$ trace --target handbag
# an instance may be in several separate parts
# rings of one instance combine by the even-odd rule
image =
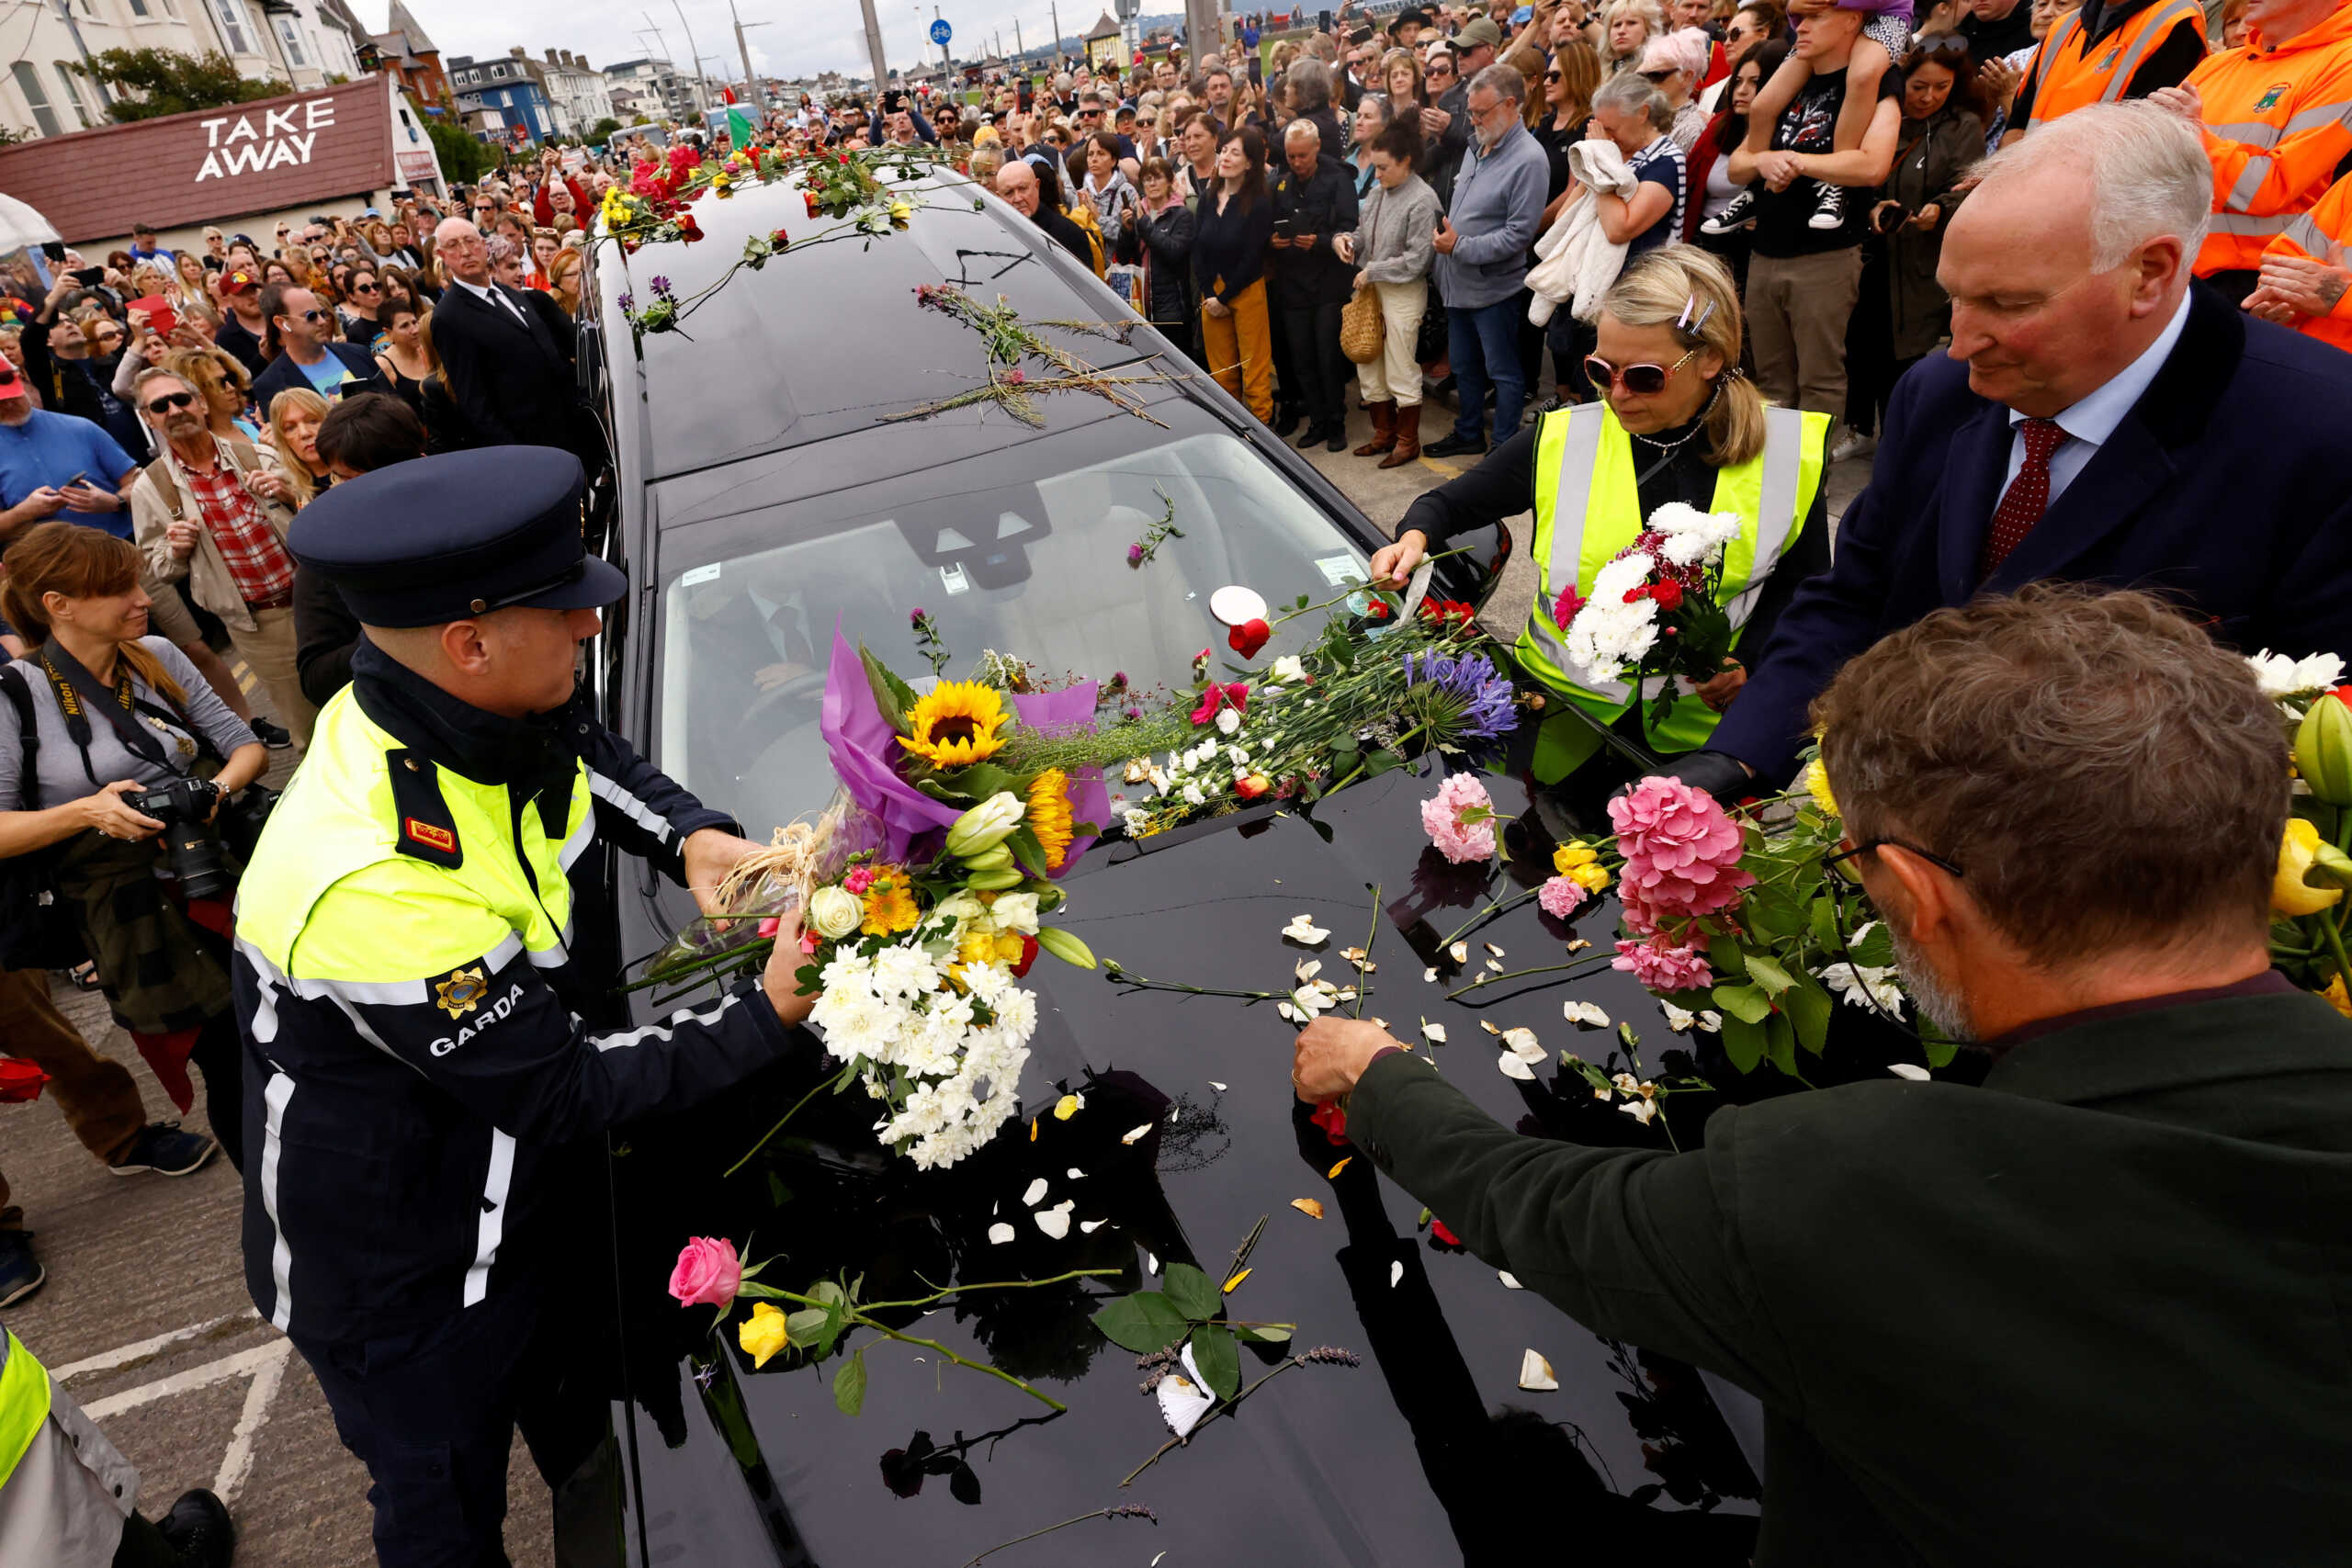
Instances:
[[[1419,326],[1415,356],[1418,363],[1426,365],[1445,357],[1450,351],[1450,330],[1448,317],[1431,282],[1430,305],[1424,313]]]
[[[1359,288],[1341,311],[1339,344],[1348,358],[1355,364],[1368,364],[1378,358],[1384,350],[1385,326],[1377,288],[1369,283]]]
[[[0,861],[0,969],[25,970],[71,967],[87,956],[72,908],[56,897],[51,874],[51,853],[39,852]],[[29,688],[20,670],[12,665],[0,668],[0,689],[17,713],[22,750],[19,776],[20,809],[40,810],[37,766],[40,743]]]

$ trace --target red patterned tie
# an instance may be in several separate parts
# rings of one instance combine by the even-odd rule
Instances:
[[[2055,421],[2043,418],[2029,418],[2018,425],[2025,446],[2024,462],[1996,507],[1980,557],[1980,581],[1990,577],[2029,534],[2043,514],[2051,494],[2051,456],[2067,435]]]

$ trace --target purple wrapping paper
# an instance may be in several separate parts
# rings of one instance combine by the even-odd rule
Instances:
[[[836,775],[854,801],[880,821],[886,838],[881,851],[888,861],[903,862],[915,838],[953,826],[962,809],[935,800],[899,777],[894,762],[907,753],[876,705],[858,650],[846,640],[836,623],[820,727]],[[1063,730],[1091,723],[1095,709],[1097,684],[1090,681],[1057,692],[1013,695],[1012,704],[1023,723],[1044,731]],[[1075,820],[1105,825],[1109,808],[1108,792],[1097,769],[1073,776],[1070,795]],[[1094,840],[1091,836],[1075,839],[1057,876],[1067,873]]]

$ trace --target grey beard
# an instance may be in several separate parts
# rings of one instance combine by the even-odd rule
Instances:
[[[1975,1039],[1975,1029],[1968,1009],[1957,992],[1950,988],[1920,951],[1889,923],[1886,929],[1894,950],[1898,969],[1919,1013],[1939,1025],[1953,1039],[1964,1042]]]

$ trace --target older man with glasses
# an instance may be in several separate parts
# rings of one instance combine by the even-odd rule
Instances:
[[[1425,449],[1433,457],[1483,454],[1487,448],[1485,400],[1490,380],[1496,391],[1494,431],[1498,441],[1518,431],[1527,384],[1518,347],[1519,322],[1522,320],[1527,255],[1538,231],[1549,188],[1546,153],[1521,124],[1525,82],[1515,67],[1492,65],[1475,78],[1465,96],[1464,122],[1475,129],[1476,146],[1464,154],[1433,242],[1437,255],[1434,273],[1448,315],[1450,360],[1458,384],[1460,413],[1453,434]]]
[[[2040,587],[1939,611],[1853,660],[1813,706],[1827,776],[1852,839],[1846,859],[1884,926],[1917,1010],[1973,1047],[1932,1082],[1924,1068],[1733,1105],[1676,1133],[1685,1150],[1589,1146],[1506,1129],[1374,1022],[1326,1016],[1298,1035],[1292,1081],[1302,1102],[1347,1098],[1347,1136],[1370,1159],[1340,1162],[1331,1179],[1377,1205],[1375,1167],[1449,1225],[1476,1255],[1600,1334],[1686,1360],[1762,1402],[1765,1495],[1755,1563],[2309,1564],[2340,1561],[2352,1503],[2352,1023],[2269,967],[2270,892],[2291,785],[2278,714],[2244,658],[2152,596]]]

